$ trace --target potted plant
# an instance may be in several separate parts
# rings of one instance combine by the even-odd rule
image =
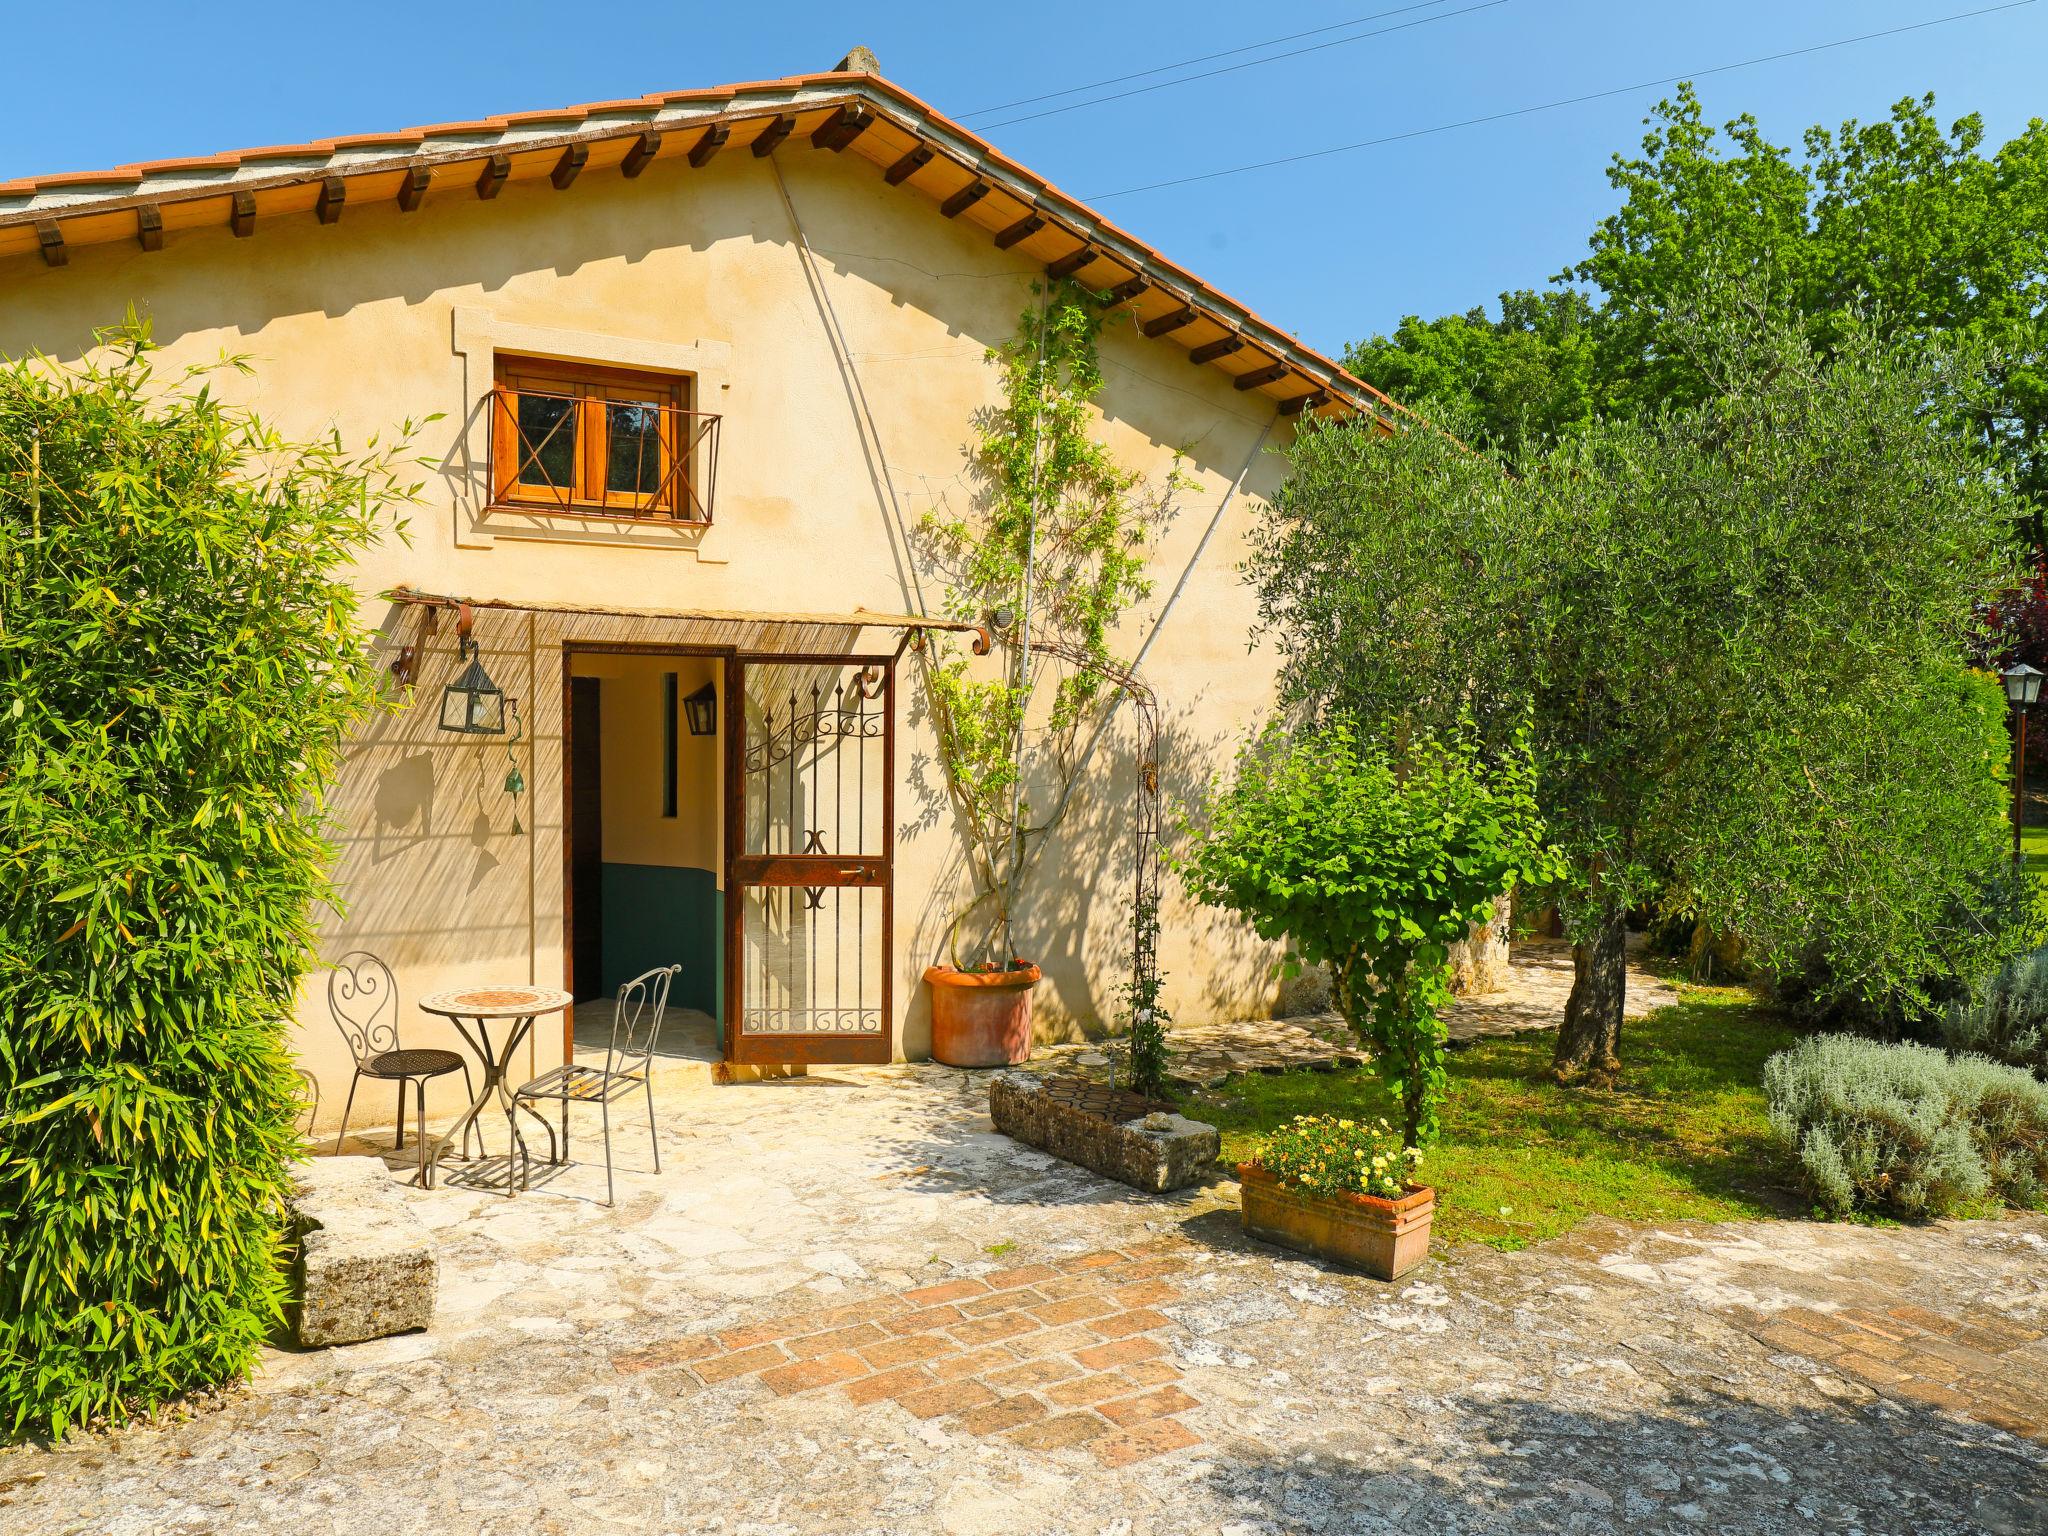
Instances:
[[[1032,1046],[1033,990],[1041,975],[1040,968],[1013,956],[1008,969],[999,969],[991,962],[976,970],[963,970],[947,965],[928,966],[923,976],[931,991],[933,1058],[945,1065],[976,1068],[1016,1064],[1029,1058]]]
[[[1239,1166],[1242,1226],[1249,1235],[1393,1281],[1414,1267],[1427,1255],[1435,1203],[1434,1189],[1411,1182],[1420,1156],[1385,1119],[1362,1122],[1328,1116],[1300,1116],[1265,1139],[1254,1162]]]

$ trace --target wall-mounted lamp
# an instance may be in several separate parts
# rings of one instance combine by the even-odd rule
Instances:
[[[708,682],[684,699],[684,710],[690,734],[697,736],[715,735],[717,728],[717,698],[715,686]]]
[[[504,733],[504,695],[483,667],[477,655],[477,643],[464,634],[459,641],[459,655],[467,660],[467,666],[444,691],[439,724],[441,730],[456,733],[497,735]]]

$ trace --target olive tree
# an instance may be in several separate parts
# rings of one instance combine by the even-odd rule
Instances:
[[[1560,1077],[1610,1074],[1618,1064],[1627,913],[1654,902],[1742,932],[1764,968],[1817,967],[1830,986],[1862,995],[1924,1000],[1928,977],[1976,973],[2013,944],[2013,935],[1979,916],[2000,859],[2003,749],[1991,681],[1962,667],[1983,604],[2006,580],[2018,499],[1968,423],[1983,372],[1969,357],[1940,348],[1905,349],[1850,325],[1826,358],[1740,295],[1724,291],[1696,309],[1682,337],[1713,387],[1705,404],[1597,423],[1519,462],[1516,473],[1430,429],[1383,436],[1358,424],[1310,425],[1293,447],[1293,473],[1257,528],[1248,565],[1292,702],[1388,731],[1441,729],[1467,713],[1498,750],[1527,719],[1543,818],[1567,865],[1556,892],[1575,951],[1575,979],[1555,1059]]]

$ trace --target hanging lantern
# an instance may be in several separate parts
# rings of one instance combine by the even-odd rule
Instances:
[[[690,734],[698,736],[715,735],[717,728],[717,699],[715,686],[708,682],[684,699],[684,709]]]
[[[444,690],[439,729],[455,733],[496,735],[504,732],[504,696],[483,667],[477,655],[477,643],[464,635],[459,642],[459,655],[467,660],[467,665],[453,683]]]

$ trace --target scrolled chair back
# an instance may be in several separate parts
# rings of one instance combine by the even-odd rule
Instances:
[[[395,979],[389,965],[377,955],[366,951],[354,951],[339,958],[330,973],[328,983],[329,1011],[360,1066],[381,1053],[399,1049],[398,1021],[399,1001]]]
[[[680,964],[654,968],[621,985],[618,990],[607,1066],[611,1069],[629,1069],[636,1063],[644,1066],[656,1046],[673,976],[681,970]]]

